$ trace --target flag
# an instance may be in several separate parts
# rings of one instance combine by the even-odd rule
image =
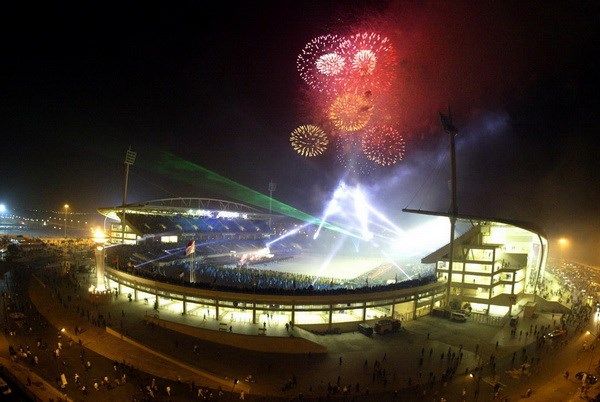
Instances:
[[[195,240],[191,240],[187,245],[185,251],[185,255],[187,256],[193,253],[195,253]]]

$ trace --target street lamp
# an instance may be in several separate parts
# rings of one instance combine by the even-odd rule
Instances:
[[[67,237],[67,213],[69,206],[70,205],[66,204],[64,206],[65,213],[64,224],[64,234],[65,240]]]

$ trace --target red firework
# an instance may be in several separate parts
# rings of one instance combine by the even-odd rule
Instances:
[[[393,165],[404,158],[405,150],[405,141],[402,135],[395,129],[389,126],[376,126],[366,131],[362,139],[362,149],[366,157],[370,160],[380,165],[385,166]]]
[[[347,66],[348,62],[339,52],[339,47],[341,39],[339,36],[329,34],[315,38],[307,44],[297,58],[297,68],[299,73],[302,78],[311,88],[320,92],[331,93],[341,84],[347,71]]]
[[[349,69],[344,81],[347,91],[354,90],[359,92],[370,91],[383,91],[389,89],[394,79],[397,60],[396,53],[390,39],[373,32],[369,33],[365,32],[347,37],[340,45],[340,54],[348,61]]]

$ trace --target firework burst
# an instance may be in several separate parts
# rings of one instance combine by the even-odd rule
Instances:
[[[404,158],[405,150],[405,141],[403,137],[397,130],[392,127],[386,126],[375,126],[365,132],[362,138],[362,149],[366,157],[370,160],[380,165],[385,166],[393,165]]]
[[[340,96],[332,103],[329,109],[329,117],[331,121],[337,129],[351,132],[363,129],[368,123],[371,117],[374,108],[370,102],[370,96],[362,96],[349,93]]]
[[[324,35],[315,38],[307,44],[297,58],[297,68],[301,77],[311,88],[320,92],[330,93],[334,92],[344,78],[348,61],[338,51],[341,39],[338,35]]]
[[[301,156],[312,157],[320,155],[326,151],[329,141],[325,132],[319,127],[315,125],[303,125],[293,130],[290,137],[290,142],[292,146]]]
[[[378,91],[387,90],[391,85],[394,79],[397,57],[391,41],[387,37],[374,33],[365,33],[348,36],[340,45],[339,54],[347,60],[350,67],[349,71],[346,75],[344,80],[347,90],[355,89],[362,92],[368,90]]]

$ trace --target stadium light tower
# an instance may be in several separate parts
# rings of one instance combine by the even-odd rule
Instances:
[[[456,168],[455,145],[455,138],[458,133],[458,129],[453,125],[451,112],[449,107],[448,115],[440,114],[440,121],[443,129],[449,137],[449,141],[451,161],[451,177],[450,181],[451,187],[450,220],[450,240],[449,263],[447,283],[446,306],[449,308],[452,284],[452,277],[454,254],[454,235],[457,212],[456,189]]]
[[[272,232],[272,222],[271,218],[272,206],[272,201],[273,193],[276,189],[276,183],[271,180],[269,184],[269,192],[270,196],[269,201],[269,228]]]
[[[127,194],[128,182],[129,167],[134,164],[137,153],[132,151],[130,146],[126,152],[125,159],[124,164],[125,162],[125,170],[124,187],[122,209],[122,216],[121,220],[122,234],[122,243],[125,243],[125,210]]]

